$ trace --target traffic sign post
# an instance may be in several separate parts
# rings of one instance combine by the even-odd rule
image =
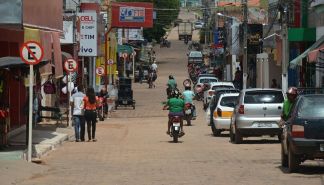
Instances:
[[[109,74],[111,77],[112,80],[112,66],[114,63],[113,59],[109,59],[107,62],[107,63],[109,66]]]
[[[78,63],[72,58],[69,58],[65,60],[64,64],[64,68],[68,75],[68,83],[66,87],[67,87],[67,91],[69,92],[68,102],[69,108],[68,125],[70,127],[72,127],[72,106],[69,102],[72,95],[71,96],[72,91],[69,87],[72,82],[71,73],[76,71],[78,67]]]
[[[43,57],[44,53],[43,49],[39,43],[34,41],[31,41],[24,43],[20,49],[20,56],[21,58],[25,63],[30,65],[29,80],[29,110],[28,131],[28,147],[27,158],[28,162],[31,162],[32,156],[32,123],[33,99],[33,90],[34,74],[33,65],[40,63]]]
[[[103,67],[97,67],[96,70],[96,74],[99,76],[103,76],[105,73],[105,71]]]

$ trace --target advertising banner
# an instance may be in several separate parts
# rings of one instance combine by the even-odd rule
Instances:
[[[128,3],[124,2],[120,3],[115,2],[113,3],[112,4],[112,27],[127,28],[141,28],[139,27],[149,28],[153,27],[153,3],[128,2]]]
[[[263,35],[263,25],[261,24],[248,24],[247,49],[247,53],[250,54],[255,54],[262,53],[262,44],[261,40]]]
[[[80,43],[79,56],[97,56],[97,39],[98,35],[97,28],[97,16],[96,12],[88,12],[84,13],[79,13],[78,16],[80,23]]]
[[[63,38],[60,39],[60,43],[65,44],[72,44],[73,42],[73,21],[63,21],[63,36],[64,34]]]

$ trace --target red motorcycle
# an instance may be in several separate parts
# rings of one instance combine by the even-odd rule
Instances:
[[[184,120],[186,120],[187,124],[187,126],[191,126],[191,121],[193,117],[193,105],[190,103],[186,103],[185,105],[186,109],[184,111]]]
[[[103,97],[98,97],[99,101],[98,99],[97,112],[99,114],[97,114],[100,121],[104,121],[105,116],[105,112],[107,111],[105,111],[107,104],[106,99]]]

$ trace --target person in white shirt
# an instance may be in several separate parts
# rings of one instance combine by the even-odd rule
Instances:
[[[70,103],[72,107],[73,112],[72,115],[73,115],[72,119],[74,123],[75,130],[75,134],[76,142],[85,141],[85,128],[84,109],[84,103],[83,98],[86,96],[83,92],[84,90],[82,86],[78,86],[78,91],[71,96],[70,99]]]
[[[158,67],[155,60],[151,66],[151,69],[156,72],[157,72],[157,69]]]

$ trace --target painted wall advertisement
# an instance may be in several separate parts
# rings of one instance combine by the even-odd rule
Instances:
[[[98,34],[97,27],[97,14],[94,12],[88,12],[84,13],[79,13],[78,15],[80,23],[80,43],[79,56],[97,56],[97,32]]]
[[[139,27],[149,28],[153,27],[153,5],[152,3],[132,2],[124,3],[126,2],[120,2],[118,3],[112,3],[112,27],[127,28],[141,28]]]

